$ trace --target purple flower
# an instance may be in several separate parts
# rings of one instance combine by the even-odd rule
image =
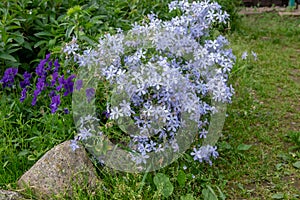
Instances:
[[[21,93],[20,103],[21,101],[22,103],[25,99],[27,95],[27,89],[25,88],[24,87]]]
[[[58,80],[59,86],[56,87],[56,91],[60,91],[63,86],[65,83],[64,75],[62,75],[62,76],[58,78]]]
[[[18,69],[16,68],[8,68],[4,73],[4,75],[0,81],[0,83],[4,84],[3,85],[3,88],[8,87],[12,87],[12,86],[14,82],[14,78],[18,71]]]
[[[244,53],[243,51],[242,57],[241,55],[242,60],[246,60],[246,59],[248,55],[247,51],[245,51]]]
[[[86,96],[89,103],[92,99],[93,96],[94,98],[95,93],[95,89],[93,88],[90,88],[86,89]]]
[[[46,85],[45,81],[47,81],[43,78],[38,78],[38,81],[36,85],[36,89],[40,91],[43,91],[44,90]]]
[[[255,61],[257,61],[257,54],[255,52],[251,51],[251,53],[253,56]]]
[[[57,58],[54,62],[54,66],[55,66],[54,72],[58,72],[60,65],[58,62],[58,60]]]
[[[32,103],[33,107],[36,103],[38,95],[42,92],[40,91],[43,91],[44,90],[46,85],[45,82],[45,78],[38,78],[38,81],[36,85],[36,89],[34,91]]]
[[[50,71],[52,68],[53,62],[50,60],[48,63],[48,68],[46,68],[46,71]]]
[[[204,129],[201,129],[203,130],[199,132],[199,137],[202,138],[206,138],[206,137],[208,133],[208,131]]]
[[[48,54],[46,54],[45,60],[48,61],[51,55],[49,52]]]
[[[49,94],[50,99],[51,98],[55,96],[56,94],[55,90],[52,90]]]
[[[81,128],[79,131],[78,136],[80,141],[81,140],[85,140],[92,136],[91,129]]]
[[[76,140],[71,140],[71,142],[70,146],[72,149],[74,151],[79,148],[79,147]]]
[[[29,73],[26,71],[23,75],[24,80],[20,82],[20,87],[23,89],[30,85],[30,80],[32,76],[31,73]]]
[[[83,81],[79,79],[79,80],[76,81],[76,90],[78,90],[79,91],[82,87],[83,85]]]
[[[44,67],[45,65],[48,61],[50,57],[50,54],[47,54],[45,59],[41,60],[35,71],[36,71],[36,74],[40,77],[45,77],[46,75],[46,69]]]
[[[216,151],[217,147],[209,146],[211,145],[207,145],[205,146],[201,146],[199,149],[193,148],[193,152],[191,152],[191,155],[194,156],[194,160],[199,160],[197,161],[201,162],[205,161],[211,165],[212,164],[211,157],[216,158],[219,156],[218,152]]]
[[[107,111],[102,112],[103,116],[104,114],[107,119],[108,119],[110,115],[111,114]]]
[[[54,86],[58,78],[58,72],[54,72],[52,75],[51,86],[52,88]]]
[[[67,79],[66,79],[64,83],[64,87],[66,91],[65,90],[64,96],[66,96],[71,93],[73,92],[73,90],[74,82],[72,81],[76,76],[74,75],[69,76]]]
[[[35,89],[33,96],[32,103],[31,104],[32,106],[36,105],[37,97],[39,95],[40,91],[36,90]]]
[[[51,100],[50,109],[51,107],[51,113],[55,113],[57,110],[57,109],[61,102],[60,101],[60,96],[58,95],[54,96],[53,96]]]
[[[69,109],[68,108],[64,108],[64,112],[65,114],[69,114]]]

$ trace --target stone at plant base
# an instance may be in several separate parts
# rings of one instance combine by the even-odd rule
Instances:
[[[0,200],[26,200],[23,196],[18,193],[13,191],[3,190],[0,189]]]
[[[72,189],[74,189],[74,185],[92,191],[94,187],[96,187],[99,180],[96,175],[95,169],[86,152],[82,146],[74,152],[72,150],[70,147],[70,141],[67,141],[61,144],[60,144],[49,151],[33,166],[19,179],[18,184],[20,188],[25,190],[30,189],[40,198],[47,198],[55,196],[60,196],[64,194],[72,195]]]

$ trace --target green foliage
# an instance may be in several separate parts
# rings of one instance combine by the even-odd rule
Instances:
[[[6,95],[0,92],[0,128],[0,187],[1,187],[14,182],[27,170],[47,151],[55,145],[71,138],[74,132],[74,127],[71,115],[57,114],[59,115],[49,115],[48,106],[49,102],[46,100],[40,103],[45,106],[35,107],[28,107],[18,101],[19,94],[16,94],[14,90],[10,95]]]
[[[158,175],[157,173],[153,179],[153,181],[157,188],[162,194],[165,197],[169,197],[173,192],[174,188],[171,182],[170,181],[168,176],[162,173],[158,173]]]
[[[186,194],[188,195],[181,196],[180,199],[181,200],[194,200],[194,198],[192,194]]]
[[[65,1],[48,1],[44,0],[40,1],[34,0],[23,0],[21,1],[5,0],[0,3],[1,26],[0,35],[1,40],[0,53],[0,65],[5,67],[16,67],[20,66],[24,69],[29,70],[30,63],[34,61],[35,59],[43,57],[45,53],[53,48],[57,44],[57,40],[64,31],[60,27],[57,18],[65,12],[65,6],[68,5]]]
[[[177,180],[178,184],[182,187],[184,187],[186,182],[186,174],[181,170],[178,171]]]
[[[128,30],[134,22],[142,20],[146,15],[152,11],[158,10],[163,19],[166,17],[168,1],[124,0],[111,1],[97,0],[90,1],[84,0],[77,1],[69,0],[40,0],[24,0],[20,1],[10,0],[0,1],[0,14],[2,17],[0,21],[0,64],[1,68],[0,72],[2,75],[6,67],[19,67],[29,72],[33,62],[35,64],[48,52],[60,55],[63,44],[71,40],[71,36],[75,36],[83,43],[87,43],[90,45],[94,45],[100,35],[106,32],[115,32],[117,27]]]
[[[204,200],[218,200],[218,198],[216,194],[213,189],[209,186],[208,185],[206,189],[205,187],[202,191],[202,195]]]
[[[294,147],[293,145],[293,149],[300,149],[300,132],[296,131],[293,131],[288,134],[288,135],[290,139],[295,145]]]
[[[253,145],[241,144],[239,146],[238,144],[237,150],[241,151],[245,151],[249,150],[252,146]]]
[[[84,44],[94,45],[98,38],[105,32],[115,32],[117,28],[121,28],[126,31],[130,29],[131,25],[135,22],[139,22],[145,18],[148,13],[155,12],[162,19],[170,19],[175,13],[169,13],[167,4],[172,0],[163,1],[159,0],[152,1],[144,0],[116,0],[112,1],[96,0],[89,1],[85,0],[76,1],[72,0],[24,0],[20,1],[10,0],[5,0],[0,2],[0,16],[2,16],[0,23],[0,66],[3,66],[0,71],[1,75],[6,68],[11,67],[19,67],[24,70],[30,71],[33,67],[31,66],[37,64],[38,60],[44,57],[46,53],[51,52],[57,56],[61,54],[61,49],[64,43],[70,41],[73,35]],[[222,6],[231,16],[230,28],[235,28],[238,19],[237,10],[238,0],[231,1],[223,0],[217,0]],[[227,26],[221,29],[227,29]]]

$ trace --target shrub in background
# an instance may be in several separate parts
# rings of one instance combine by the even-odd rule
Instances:
[[[24,0],[20,1],[8,0],[0,1],[0,15],[2,16],[0,22],[0,73],[3,74],[5,69],[11,67],[19,67],[21,71],[32,71],[38,63],[47,53],[60,54],[61,47],[65,42],[70,40],[71,35],[76,35],[77,39],[84,43],[95,44],[98,37],[106,32],[114,32],[116,27],[127,31],[133,23],[143,20],[148,13],[156,12],[160,19],[169,19],[176,15],[168,12],[167,6],[170,0],[165,1],[157,0],[153,1],[143,0],[112,0],[108,1],[100,0],[82,0],[78,1],[70,0]],[[230,14],[230,25],[231,29],[235,29],[239,18],[237,12],[240,0],[217,0],[224,10]],[[229,29],[227,25],[220,28],[223,30]]]

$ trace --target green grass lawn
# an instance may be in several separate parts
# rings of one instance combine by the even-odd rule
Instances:
[[[218,146],[220,158],[214,161],[213,166],[191,162],[184,156],[169,166],[158,171],[145,174],[129,174],[121,172],[114,172],[104,167],[98,167],[99,176],[103,181],[97,190],[91,194],[81,187],[74,187],[76,199],[162,199],[162,192],[156,188],[153,179],[157,173],[165,173],[169,178],[175,189],[169,199],[188,199],[192,196],[196,199],[215,199],[213,193],[221,199],[300,199],[300,22],[299,18],[282,18],[274,14],[266,14],[242,18],[239,30],[227,35],[234,53],[237,57],[237,61],[230,79],[235,89],[236,93],[232,104],[228,106],[228,114],[223,131],[223,136],[219,139]],[[71,115],[55,114],[56,115],[47,114],[48,105],[40,101],[41,108],[32,108],[24,105],[30,105],[30,101],[21,105],[18,100],[19,94],[12,93],[8,95],[0,92],[0,188],[14,190],[19,177],[27,170],[49,149],[65,140],[72,138],[75,131]],[[244,51],[248,51],[248,59],[242,61],[241,56]],[[257,60],[251,55],[251,51],[257,53]]]

